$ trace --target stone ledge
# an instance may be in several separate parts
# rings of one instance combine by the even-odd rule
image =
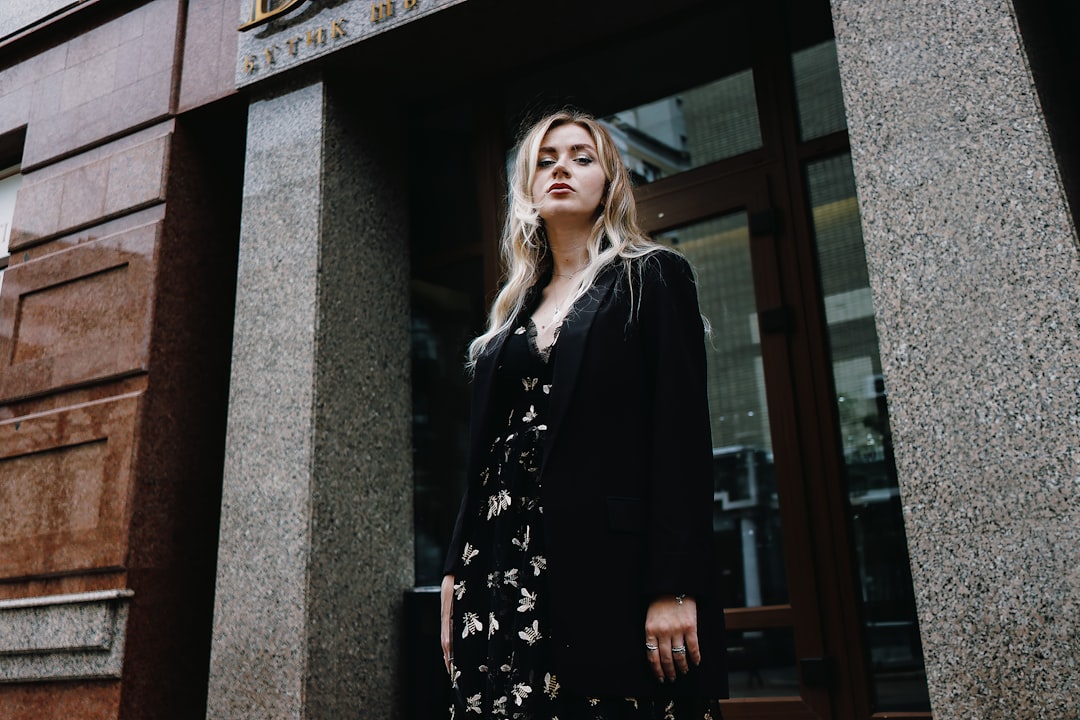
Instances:
[[[128,608],[132,590],[110,590],[77,594],[47,596],[0,601],[0,683],[99,678],[119,678],[121,674]]]

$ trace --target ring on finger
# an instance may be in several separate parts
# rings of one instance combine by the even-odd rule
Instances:
[[[682,654],[687,652],[686,646],[678,646],[676,647],[672,647],[671,650],[672,653]]]
[[[645,647],[648,652],[654,652],[658,650],[658,645],[654,644],[655,643],[646,642]]]

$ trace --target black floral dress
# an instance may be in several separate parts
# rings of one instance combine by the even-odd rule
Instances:
[[[522,720],[720,720],[716,704],[701,701],[688,708],[685,700],[638,700],[631,698],[592,698],[563,692],[549,657],[550,631],[546,601],[547,563],[544,550],[543,509],[539,474],[557,343],[543,350],[537,346],[537,329],[527,318],[506,339],[496,374],[493,397],[499,405],[494,416],[505,418],[491,443],[478,485],[474,488],[459,570],[455,578],[452,626],[453,652],[451,675],[453,690],[452,720],[507,718]]]

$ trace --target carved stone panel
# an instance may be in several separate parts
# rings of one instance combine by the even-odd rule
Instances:
[[[6,271],[0,305],[0,403],[147,370],[149,350],[153,259],[159,225],[151,224],[70,248],[29,262],[14,264]]]
[[[132,448],[140,395],[132,394],[109,400],[73,406],[56,411],[30,415],[0,423],[0,577],[54,576],[67,573],[123,567],[127,553],[128,521],[132,479]]]

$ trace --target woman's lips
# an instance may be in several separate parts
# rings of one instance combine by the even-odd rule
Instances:
[[[569,192],[573,191],[572,187],[567,184],[563,183],[555,183],[549,187],[548,193],[553,193],[558,191]]]

